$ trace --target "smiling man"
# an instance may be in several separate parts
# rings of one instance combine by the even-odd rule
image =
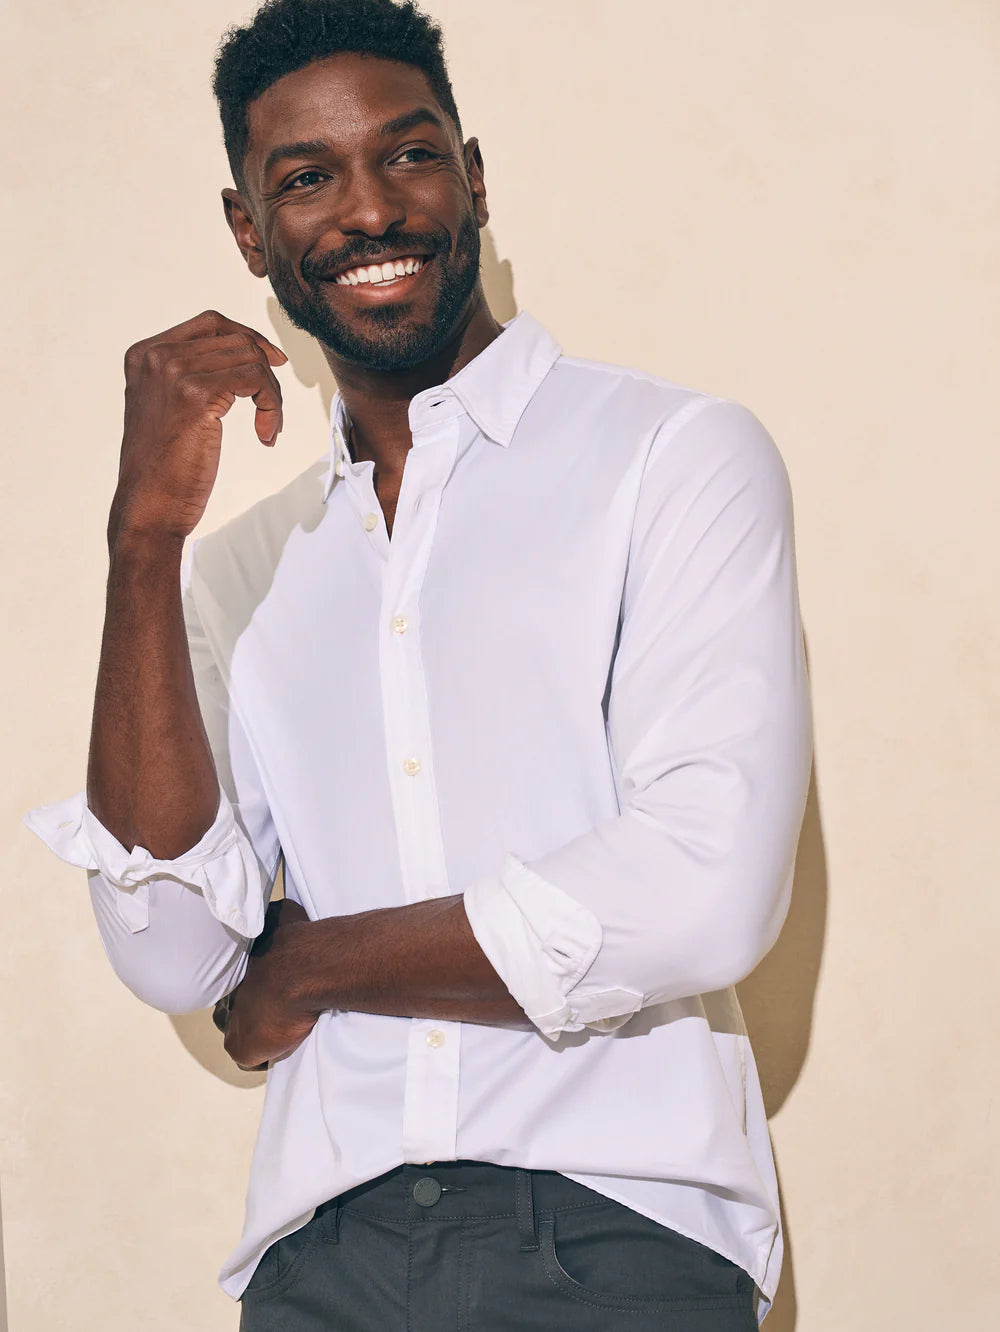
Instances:
[[[811,763],[812,734],[787,473],[769,434],[745,407],[640,372],[569,357],[526,311],[501,326],[489,311],[479,277],[479,230],[488,222],[482,153],[461,130],[436,27],[412,5],[383,0],[272,0],[222,44],[214,80],[235,187],[222,191],[226,217],[251,274],[269,280],[288,317],[318,340],[337,380],[329,452],[291,484],[213,534],[190,540],[216,481],[224,418],[238,396],[253,398],[259,439],[272,445],[282,428],[281,351],[264,335],[211,310],[134,345],[127,354],[122,464],[108,528],[110,571],[86,792],[30,813],[28,822],[64,860],[85,867],[102,940],[117,974],[143,1001],[175,1014],[224,1002],[227,1050],[242,1067],[269,1067],[242,1237],[220,1274],[248,1332],[664,1329],[745,1332],[767,1313],[782,1264],[777,1188],[762,1097],[733,986],[769,951],[786,915]],[[267,906],[281,863],[287,897]]]

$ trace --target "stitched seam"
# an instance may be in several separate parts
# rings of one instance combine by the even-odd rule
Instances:
[[[550,1282],[567,1297],[595,1308],[614,1308],[621,1312],[636,1313],[655,1311],[672,1312],[692,1312],[714,1310],[730,1310],[742,1308],[747,1301],[741,1296],[709,1296],[693,1298],[679,1298],[609,1294],[605,1295],[578,1285],[559,1265],[555,1247],[553,1228],[549,1227],[540,1245],[545,1273]]]
[[[546,1276],[557,1290],[566,1297],[594,1308],[629,1313],[646,1313],[650,1312],[679,1313],[706,1311],[729,1311],[743,1309],[745,1302],[742,1298],[720,1297],[707,1297],[699,1301],[679,1299],[609,1295],[601,1298],[600,1302],[570,1288],[566,1283],[566,1279],[559,1280],[546,1268]]]
[[[458,1332],[467,1332],[468,1324],[468,1316],[466,1310],[467,1302],[469,1297],[468,1290],[469,1282],[466,1270],[466,1251],[465,1247],[466,1231],[464,1225],[459,1232],[459,1242],[457,1284],[457,1314]]]
[[[300,1274],[307,1258],[322,1242],[324,1237],[321,1224],[317,1223],[314,1231],[306,1240],[287,1268],[269,1283],[256,1289],[247,1288],[244,1292],[244,1297],[249,1296],[251,1300],[258,1298],[265,1300],[286,1292]],[[306,1227],[314,1225],[315,1219],[306,1223]],[[280,1239],[273,1243],[281,1244]]]
[[[407,1279],[405,1296],[406,1312],[406,1332],[411,1332],[410,1295],[412,1287],[413,1243],[412,1225],[407,1217],[406,1229],[407,1235]]]
[[[462,1221],[467,1220],[489,1220],[516,1217],[516,1211],[510,1211],[497,1213],[475,1214],[462,1213],[449,1216],[431,1215],[428,1208],[428,1215],[418,1218],[422,1221],[427,1220]],[[392,1223],[399,1225],[407,1225],[406,1218],[358,1210],[348,1205],[342,1210],[360,1218]],[[538,1217],[549,1216],[553,1214],[608,1205],[608,1200],[563,1205],[556,1208],[542,1209],[537,1212]]]

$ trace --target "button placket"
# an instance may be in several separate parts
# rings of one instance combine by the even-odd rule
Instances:
[[[392,539],[384,572],[380,644],[380,668],[387,751],[404,891],[408,902],[445,894],[447,879],[433,771],[429,717],[420,644],[419,614],[415,614],[433,540],[441,494],[457,453],[458,420],[452,420],[416,441],[406,463]],[[424,501],[416,511],[409,499],[416,492]]]
[[[368,459],[360,463],[346,465],[343,472],[341,501],[348,503],[353,513],[352,522],[356,524],[362,536],[383,560],[387,559],[390,545],[388,532],[373,484],[374,464]],[[339,485],[335,490],[341,490]]]
[[[449,890],[434,776],[430,726],[420,635],[420,593],[434,538],[441,495],[457,454],[458,418],[420,429],[407,460],[382,582],[382,611],[380,619],[380,675],[389,777],[405,900],[416,901],[446,894]],[[458,1111],[460,1024],[436,1019],[411,1019],[407,1053],[407,1069],[404,1095],[403,1140],[407,1160],[450,1159],[454,1156]]]

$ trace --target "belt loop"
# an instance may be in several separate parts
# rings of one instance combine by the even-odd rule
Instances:
[[[517,1168],[515,1178],[516,1210],[521,1253],[540,1249],[536,1231],[534,1213],[531,1174],[529,1170]]]
[[[339,1195],[322,1206],[322,1218],[316,1217],[322,1223],[321,1237],[327,1242],[335,1244],[339,1242],[339,1229],[342,1204],[342,1199]]]

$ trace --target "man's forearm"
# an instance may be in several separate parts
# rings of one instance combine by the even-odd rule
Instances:
[[[180,589],[181,540],[122,536],[111,548],[106,617],[96,689],[87,784],[88,803],[98,819],[129,850],[141,844],[157,859],[173,859],[193,847],[210,827],[218,809],[218,780],[197,701],[183,617]]]
[[[301,968],[289,961],[289,974],[294,975],[303,1001],[314,1010],[334,1009],[469,1022],[535,1031],[534,1025],[511,995],[476,940],[466,916],[462,894],[310,922],[296,942],[301,951]]]
[[[211,826],[219,809],[219,779],[199,708],[187,640],[180,586],[182,547],[203,516],[219,470],[223,418],[238,397],[254,398],[255,428],[262,443],[272,444],[282,423],[280,387],[270,366],[287,363],[287,355],[255,330],[210,310],[132,345],[125,354],[124,424],[117,485],[108,521],[110,564],[105,625],[96,691],[87,785],[88,804],[98,819],[128,850],[142,844],[156,859],[174,860],[196,845]]]

